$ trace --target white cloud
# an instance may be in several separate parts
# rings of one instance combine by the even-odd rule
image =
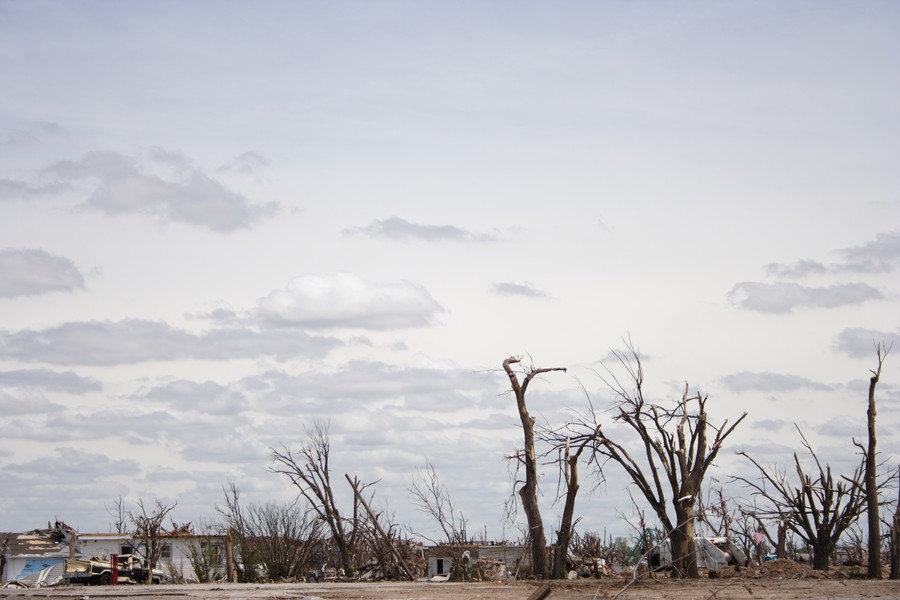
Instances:
[[[793,312],[796,308],[834,308],[862,303],[871,300],[883,299],[884,295],[877,289],[867,284],[859,283],[838,284],[822,287],[807,287],[794,283],[777,283],[743,282],[735,285],[728,295],[729,300],[742,309],[774,314],[784,314]]]
[[[841,415],[830,418],[825,422],[809,428],[819,434],[837,438],[842,438],[849,443],[854,436],[859,440],[863,438],[866,434],[867,429],[865,421],[856,417],[855,418],[848,415]]]
[[[160,401],[182,411],[190,411],[210,414],[233,415],[247,408],[247,400],[241,393],[224,387],[211,381],[200,383],[184,380],[177,380],[155,388],[136,398]]]
[[[50,254],[40,249],[2,249],[0,253],[0,297],[32,296],[59,291],[71,291],[84,288],[84,280],[82,274],[71,260]]]
[[[24,130],[12,130],[4,134],[0,134],[0,147],[6,146],[13,147],[19,147],[34,144],[38,142],[38,138],[33,134]]]
[[[374,221],[367,226],[344,229],[344,234],[355,235],[364,235],[372,237],[380,237],[400,241],[453,242],[494,242],[499,240],[498,236],[485,234],[475,234],[465,229],[451,225],[428,225],[413,223],[398,217],[392,217],[387,219]]]
[[[228,163],[217,169],[223,172],[234,172],[245,175],[252,175],[258,170],[269,165],[269,161],[263,154],[253,151],[248,151],[237,156]]]
[[[793,422],[782,419],[750,419],[747,424],[748,427],[769,432],[783,430],[788,428],[793,429],[794,425]]]
[[[0,201],[21,200],[28,200],[56,194],[71,187],[67,185],[55,183],[32,183],[7,179],[0,179]]]
[[[0,135],[0,237],[3,247],[40,248],[74,260],[86,280],[83,292],[0,299],[0,401],[10,418],[0,420],[0,530],[25,529],[55,516],[106,531],[106,506],[116,495],[177,498],[179,520],[210,516],[229,478],[264,499],[295,496],[288,483],[266,473],[266,445],[299,441],[303,424],[316,415],[333,420],[334,474],[357,473],[411,521],[406,488],[423,455],[430,455],[475,529],[516,538],[517,524],[501,525],[500,505],[513,487],[502,457],[521,444],[521,430],[499,361],[510,353],[536,351],[543,366],[573,367],[529,388],[529,407],[538,421],[562,422],[564,407],[586,402],[572,375],[586,371],[628,330],[645,346],[646,398],[677,401],[683,377],[743,391],[710,403],[711,414],[751,413],[736,434],[779,461],[800,445],[785,421],[804,420],[816,444],[847,444],[814,429],[865,397],[865,378],[874,363],[873,330],[897,335],[897,170],[890,160],[900,139],[895,83],[900,46],[894,8],[811,3],[796,12],[766,3],[668,3],[651,12],[634,3],[576,3],[563,12],[545,3],[524,3],[514,14],[483,3],[408,3],[393,13],[366,2],[347,12],[329,3],[284,3],[278,11],[235,2],[208,27],[203,3],[143,3],[103,12],[17,2],[12,23],[0,19],[4,49],[29,59],[4,61]],[[605,488],[592,496],[587,472],[577,508],[581,531],[608,527],[613,536],[627,533],[615,510],[629,505],[627,475],[613,471]],[[895,431],[899,417],[893,354],[879,388],[879,427]],[[721,304],[736,282],[799,282],[803,287],[736,290],[745,310]],[[545,523],[556,522],[555,469],[547,465],[544,480]],[[609,408],[611,391],[589,373],[584,379],[597,408]],[[69,455],[86,463],[74,483],[54,476]],[[90,470],[98,455],[136,461],[126,470]],[[292,289],[293,276],[357,273],[353,286],[324,276]],[[764,279],[735,273],[776,260]],[[291,204],[291,218],[270,218],[274,200]],[[268,31],[263,40],[241,37],[249,21]],[[885,435],[884,459],[896,463],[898,443]],[[719,454],[717,475],[731,474],[728,449]],[[615,356],[605,357],[612,371],[631,383]],[[81,449],[82,456],[53,451],[62,446]]]
[[[81,482],[88,484],[97,477],[105,478],[114,475],[130,475],[138,469],[138,462],[131,458],[111,459],[104,454],[88,452],[76,447],[61,447],[54,450],[55,456],[50,460],[43,458],[24,463],[10,463],[4,466],[5,471],[16,473],[29,478],[48,478],[56,484],[75,483]]]
[[[876,344],[883,343],[889,348],[895,340],[900,339],[900,330],[892,332],[888,331],[881,331],[864,328],[845,328],[835,337],[834,348],[854,358],[875,358],[876,354],[875,348]]]
[[[806,378],[788,374],[765,372],[759,373],[744,371],[723,376],[721,380],[725,386],[732,390],[740,392],[747,391],[778,392],[792,391],[799,389],[806,389],[822,391],[827,391],[835,389],[831,386],[810,380]]]
[[[368,282],[353,274],[339,273],[332,276],[304,276],[293,279],[285,289],[274,291],[258,301],[257,314],[262,321],[274,326],[298,326],[317,329],[343,328],[385,330],[427,326],[432,324],[436,316],[444,310],[423,287],[406,281],[382,284]]]
[[[173,361],[190,358],[212,360],[224,360],[271,355],[281,360],[291,357],[322,357],[341,343],[334,338],[313,336],[297,331],[255,331],[248,329],[218,329],[197,334],[159,322],[135,319],[114,322],[106,321],[72,322],[42,330],[25,330],[14,332],[0,332],[0,358],[29,362],[43,362],[52,364],[103,365],[133,364],[148,361]]]
[[[497,401],[491,396],[483,396],[484,389],[494,389],[489,376],[458,368],[453,369],[407,366],[395,366],[380,362],[364,361],[352,361],[335,370],[323,371],[310,371],[294,374],[277,371],[270,371],[241,380],[241,385],[248,393],[252,391],[260,403],[257,408],[278,411],[281,407],[290,412],[292,404],[298,402],[340,414],[342,410],[334,410],[339,402],[346,402],[349,407],[356,405],[370,406],[374,403],[389,403],[393,410],[411,409],[423,411],[437,410],[446,411],[471,408],[483,409]]]
[[[36,396],[32,394],[24,395],[16,395],[8,394],[0,390],[0,403],[3,407],[4,420],[11,420],[16,417],[25,417],[34,416],[38,417],[61,410],[63,407],[57,403],[52,402],[41,396]]]
[[[495,283],[492,288],[496,294],[507,296],[518,296],[530,298],[546,298],[547,294],[534,286],[528,282],[521,283],[509,282]]]
[[[90,152],[78,161],[61,161],[45,167],[40,174],[46,177],[55,177],[67,183],[79,180],[91,180],[92,191],[82,207],[112,215],[135,214],[148,214],[162,219],[190,224],[221,233],[229,233],[250,227],[262,219],[276,215],[280,207],[275,203],[253,204],[242,195],[226,188],[223,184],[190,165],[188,160],[180,155],[157,148],[151,154],[151,159],[157,163],[177,167],[164,176],[145,173],[139,161],[131,157],[111,152]]]
[[[879,233],[874,240],[860,245],[847,248],[840,251],[846,258],[845,269],[860,272],[889,272],[894,270],[900,261],[900,231],[888,233]]]
[[[37,123],[29,129],[13,129],[4,133],[0,132],[0,148],[7,147],[16,149],[20,149],[40,143],[42,137],[55,135],[61,132],[62,128],[56,123],[45,122],[43,123]]]
[[[61,391],[74,394],[82,394],[92,391],[98,391],[102,389],[102,383],[96,379],[87,377],[82,377],[71,371],[63,372],[58,372],[43,368],[41,369],[28,369],[8,371],[0,371],[0,387],[17,387],[41,389],[51,391]]]
[[[836,252],[844,257],[844,261],[827,265],[815,260],[801,259],[792,264],[772,263],[766,266],[767,273],[772,276],[791,278],[801,278],[813,275],[820,275],[830,273],[889,273],[894,271],[900,262],[900,232],[878,233],[874,240],[859,245],[837,250]]]
[[[828,268],[820,262],[811,260],[799,260],[792,264],[772,263],[765,266],[767,274],[771,276],[788,278],[792,279],[797,278],[801,278],[815,274],[823,274],[828,272]]]

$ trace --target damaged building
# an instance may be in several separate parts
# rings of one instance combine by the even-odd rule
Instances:
[[[515,577],[520,569],[530,569],[530,554],[525,546],[509,544],[473,544],[460,547],[440,545],[426,548],[425,555],[427,566],[426,578],[433,581],[448,580],[455,571],[460,576],[460,569],[465,570],[469,578],[495,580]]]
[[[113,554],[142,556],[142,542],[129,533],[79,533],[63,523],[58,522],[43,529],[37,529],[22,533],[0,533],[0,583],[16,581],[32,586],[54,585],[62,581],[67,559],[109,559]],[[185,582],[198,581],[192,560],[199,550],[205,551],[205,556],[216,556],[221,564],[213,566],[224,578],[227,537],[219,535],[197,535],[185,528],[174,531],[163,533],[158,567],[169,581]]]
[[[76,555],[75,531],[63,523],[58,522],[43,529],[36,529],[23,533],[0,533],[0,582],[21,581],[35,585],[46,585],[61,580],[65,566],[65,560]]]

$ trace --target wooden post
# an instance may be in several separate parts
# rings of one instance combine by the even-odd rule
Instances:
[[[111,574],[111,585],[118,585],[118,578],[119,574],[118,567],[118,554],[112,553],[110,558]],[[148,576],[152,579],[152,573]]]
[[[225,537],[225,558],[226,580],[230,583],[235,583],[236,581],[234,565],[233,542],[231,532],[231,528],[229,528]]]

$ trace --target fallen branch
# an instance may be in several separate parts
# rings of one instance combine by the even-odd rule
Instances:
[[[548,583],[535,590],[532,594],[528,596],[527,600],[542,600],[550,595],[552,591],[551,587],[549,583]]]

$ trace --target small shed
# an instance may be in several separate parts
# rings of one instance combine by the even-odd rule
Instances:
[[[449,576],[455,569],[464,568],[470,572],[476,568],[480,571],[481,575],[489,579],[502,579],[515,576],[519,568],[530,566],[530,555],[522,545],[496,543],[492,544],[469,545],[462,547],[451,547],[444,545],[430,547],[425,550],[425,555],[428,563],[426,577],[442,579]]]

